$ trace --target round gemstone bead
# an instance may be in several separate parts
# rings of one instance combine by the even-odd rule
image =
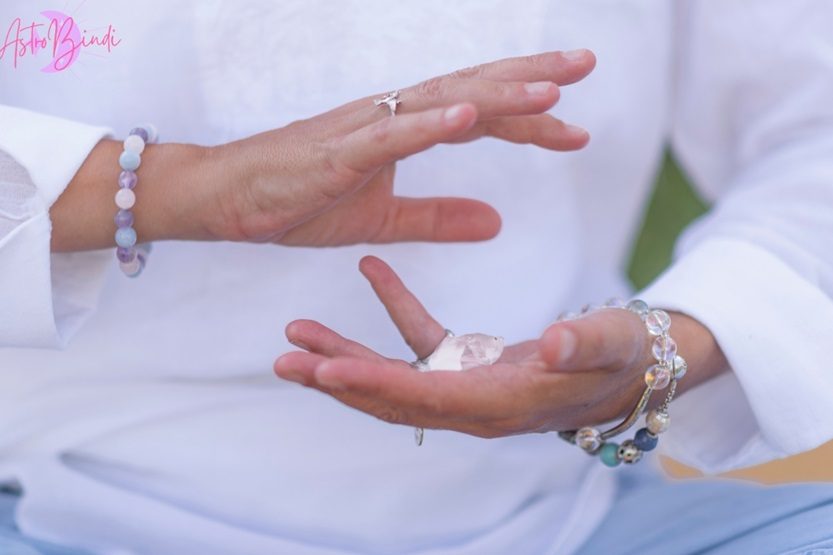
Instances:
[[[120,268],[127,276],[132,277],[136,277],[142,272],[143,266],[141,262],[138,258],[134,258],[131,262],[120,262]]]
[[[124,140],[123,144],[124,150],[137,154],[141,154],[145,147],[145,142],[140,136],[136,135],[130,135]]]
[[[646,427],[653,435],[657,435],[667,431],[670,425],[670,416],[665,412],[661,412],[657,410],[651,410],[646,417]]]
[[[574,312],[568,311],[564,311],[558,316],[557,320],[559,321],[563,321],[572,320],[576,318],[577,318],[577,316]]]
[[[601,448],[599,454],[601,460],[606,466],[613,467],[618,466],[621,462],[618,456],[618,450],[619,446],[615,443],[605,443]]]
[[[639,461],[642,456],[642,452],[635,444],[633,440],[626,440],[618,447],[617,454],[618,459],[627,464],[633,464]]]
[[[116,226],[120,228],[125,227],[130,227],[133,225],[134,219],[132,211],[128,210],[119,210],[116,215],[114,219]]]
[[[664,310],[652,310],[645,318],[645,323],[648,330],[652,335],[659,336],[665,334],[670,329],[671,321],[670,317]]]
[[[138,168],[141,162],[141,158],[139,154],[133,152],[127,151],[123,151],[119,158],[119,163],[122,169],[132,171]]]
[[[148,133],[146,129],[142,127],[138,127],[131,129],[128,135],[134,135],[138,136],[142,138],[143,142],[147,143],[149,139]]]
[[[131,247],[117,247],[116,251],[116,255],[119,261],[125,263],[130,262],[136,258],[137,254],[135,249]]]
[[[641,428],[636,432],[633,443],[637,448],[643,451],[651,451],[658,445],[658,437],[650,433],[650,431],[646,428]]]
[[[668,367],[657,364],[648,368],[645,373],[644,378],[646,385],[656,390],[663,389],[669,385],[671,378],[671,371]]]
[[[119,178],[119,186],[122,188],[126,188],[133,189],[136,184],[138,179],[136,173],[128,170],[125,170],[120,173]]]
[[[585,427],[578,430],[575,437],[575,442],[580,448],[589,453],[594,453],[601,447],[602,443],[601,434],[597,429],[590,427]]]
[[[135,245],[137,239],[137,235],[135,231],[131,226],[126,228],[120,228],[116,231],[115,236],[115,240],[118,246],[127,248]]]
[[[116,193],[115,198],[115,202],[118,207],[123,210],[128,210],[134,206],[136,198],[135,194],[132,189],[122,188]]]
[[[143,140],[147,143],[155,143],[158,138],[158,132],[156,127],[152,124],[143,124],[138,127],[145,131],[147,138]]]
[[[610,298],[604,305],[605,307],[610,308],[625,308],[625,303],[622,299],[618,298]]]
[[[659,362],[672,362],[677,354],[677,346],[675,341],[667,335],[664,335],[656,338],[652,346],[652,354]]]
[[[684,358],[678,355],[674,359],[673,365],[674,371],[674,376],[677,380],[681,378],[686,374],[687,370],[687,363]]]
[[[627,303],[626,308],[632,312],[644,318],[644,316],[648,313],[649,309],[648,305],[642,300],[635,299]]]

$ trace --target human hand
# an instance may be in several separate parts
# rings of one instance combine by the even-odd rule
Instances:
[[[432,79],[401,91],[401,104],[395,118],[390,116],[387,107],[375,107],[371,96],[315,117],[238,141],[214,147],[169,143],[147,145],[142,154],[134,227],[141,243],[167,239],[269,242],[291,245],[321,246],[404,241],[474,241],[492,238],[499,230],[500,218],[493,208],[476,200],[455,198],[404,198],[393,195],[395,162],[440,143],[472,141],[484,136],[556,150],[580,149],[589,139],[587,132],[543,113],[554,105],[559,96],[559,87],[583,79],[593,68],[596,60],[591,52],[582,50],[571,53],[554,52],[493,62]],[[120,141],[105,139],[96,145],[60,197],[50,207],[52,251],[77,251],[113,246],[113,192],[120,170],[116,162],[123,147]]]
[[[490,206],[474,200],[451,198],[404,198],[393,195],[394,162],[441,143],[471,141],[487,135],[516,143],[528,143],[554,150],[573,150],[586,145],[588,133],[543,113],[557,103],[559,87],[586,77],[596,62],[591,52],[582,50],[569,55],[557,52],[498,61],[429,80],[401,91],[401,104],[394,118],[385,106],[375,107],[373,97],[363,98],[326,113],[240,141],[211,149],[206,157],[220,175],[231,173],[236,178],[215,180],[205,226],[212,238],[240,241],[273,242],[288,245],[332,246],[363,242],[380,243],[399,241],[471,241],[492,238],[500,228],[499,216]]]
[[[328,394],[346,404],[391,423],[420,427],[454,430],[482,437],[496,437],[524,433],[574,429],[610,421],[628,414],[644,388],[643,373],[653,362],[648,335],[640,319],[627,310],[599,310],[579,319],[552,324],[539,339],[508,346],[495,364],[462,371],[417,371],[405,361],[389,359],[315,322],[301,319],[287,325],[287,339],[307,352],[287,353],[274,362],[277,375]],[[387,265],[374,257],[366,257],[359,265],[417,359],[429,355],[444,336],[444,328],[436,322]],[[680,314],[672,314],[674,336],[689,362],[689,373],[681,386],[691,387],[723,371],[727,365],[708,330],[693,319]]]

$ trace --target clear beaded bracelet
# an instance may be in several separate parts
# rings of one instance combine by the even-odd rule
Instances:
[[[155,143],[158,137],[156,128],[151,124],[144,124],[131,130],[124,142],[124,149],[119,158],[119,163],[122,170],[118,179],[119,189],[115,196],[115,203],[119,209],[114,219],[117,229],[115,233],[115,241],[117,245],[116,254],[119,266],[123,273],[129,277],[138,277],[145,267],[146,260],[152,248],[150,243],[137,244],[137,234],[133,226],[134,220],[132,209],[136,201],[136,197],[133,190],[139,181],[136,172],[141,163],[141,155],[147,143]]]
[[[670,316],[663,310],[651,310],[643,300],[633,300],[625,304],[621,301],[613,299],[601,307],[587,306],[582,310],[582,315],[604,308],[626,309],[640,317],[653,340],[651,351],[657,362],[649,367],[644,373],[645,389],[633,409],[622,422],[605,432],[593,427],[584,427],[578,430],[558,432],[561,438],[576,445],[591,455],[598,455],[604,464],[613,468],[621,463],[632,464],[640,461],[643,452],[652,450],[658,445],[658,436],[667,430],[670,424],[668,407],[675,394],[678,380],[684,376],[687,370],[687,363],[677,352],[677,345],[669,334],[671,323]],[[608,440],[631,428],[645,409],[653,392],[667,388],[668,392],[663,402],[659,407],[648,412],[645,419],[646,426],[639,429],[633,438],[618,444]],[[558,321],[573,319],[579,315],[566,313],[559,316]]]

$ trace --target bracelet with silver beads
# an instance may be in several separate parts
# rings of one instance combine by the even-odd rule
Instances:
[[[581,316],[599,309],[612,308],[625,309],[640,317],[652,339],[651,352],[657,362],[648,367],[644,374],[645,389],[632,410],[622,422],[605,431],[589,426],[576,430],[559,432],[561,438],[576,445],[591,455],[598,455],[603,464],[613,468],[621,463],[632,464],[640,460],[644,452],[652,450],[658,445],[658,436],[669,429],[670,419],[668,408],[675,395],[678,380],[684,376],[687,370],[687,363],[677,352],[677,345],[670,335],[671,318],[664,310],[650,309],[643,300],[632,300],[627,303],[614,299],[599,308],[591,305],[584,306]],[[619,444],[609,440],[630,429],[643,413],[654,391],[667,389],[666,397],[661,405],[647,413],[644,427],[640,428],[632,439],[628,439]],[[565,313],[558,317],[558,321],[570,320],[581,315]]]

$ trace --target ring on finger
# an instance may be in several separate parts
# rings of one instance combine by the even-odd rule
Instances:
[[[380,98],[373,100],[374,105],[378,107],[384,105],[386,105],[390,111],[390,116],[395,116],[397,109],[398,105],[401,104],[401,100],[399,99],[401,91],[400,90],[396,90],[386,94]]]

